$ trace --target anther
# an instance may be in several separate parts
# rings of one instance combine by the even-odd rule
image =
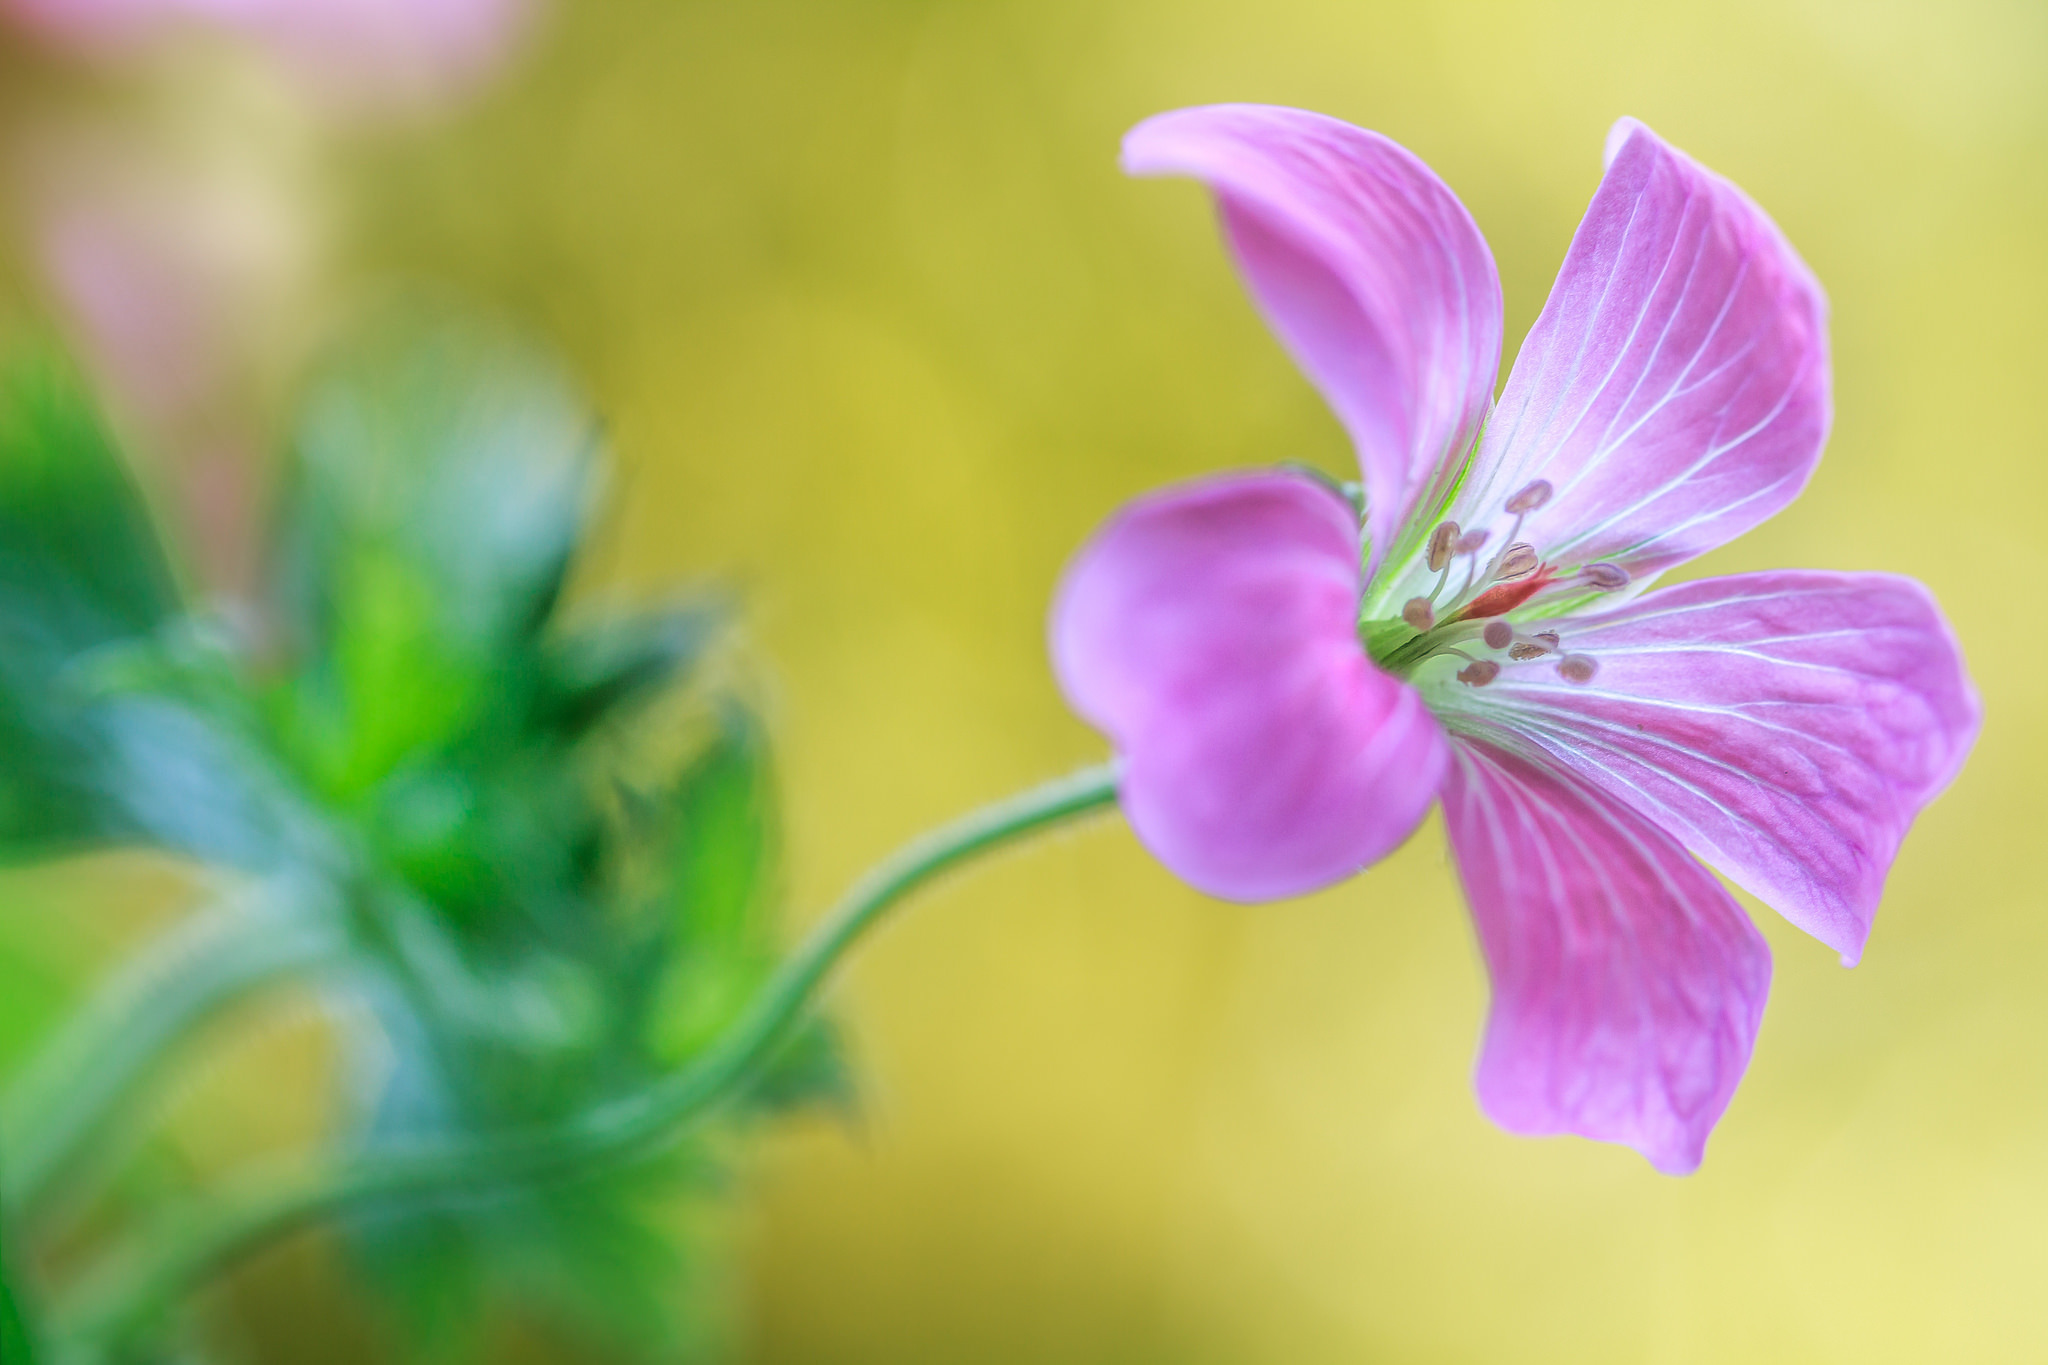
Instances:
[[[1459,536],[1453,546],[1454,553],[1461,555],[1475,552],[1485,544],[1490,535],[1489,531],[1482,529],[1474,529]]]
[[[1482,639],[1488,648],[1497,650],[1505,648],[1513,641],[1513,628],[1504,620],[1496,618],[1487,622],[1482,632]]]
[[[1544,643],[1551,652],[1556,652],[1560,647],[1560,638],[1557,633],[1548,631],[1535,634],[1533,640]]]
[[[1544,643],[1542,635],[1515,642],[1509,652],[1510,658],[1516,661],[1526,661],[1542,657],[1553,652],[1555,648],[1556,637],[1551,635],[1549,643]]]
[[[1532,545],[1525,542],[1518,542],[1506,550],[1494,575],[1494,581],[1505,581],[1522,578],[1535,571],[1541,561]]]
[[[1457,673],[1457,680],[1469,686],[1477,687],[1486,685],[1495,679],[1500,671],[1500,665],[1489,660],[1476,660]]]
[[[1602,562],[1585,565],[1580,571],[1582,576],[1597,588],[1611,591],[1627,586],[1631,579],[1629,572],[1620,565]]]
[[[1410,599],[1402,608],[1401,615],[1405,623],[1418,633],[1426,633],[1432,629],[1435,623],[1435,612],[1429,600],[1424,597],[1418,596]]]
[[[1565,681],[1576,684],[1590,683],[1599,668],[1595,659],[1584,655],[1567,655],[1557,665],[1557,672]]]
[[[1428,540],[1427,563],[1430,572],[1440,572],[1448,565],[1461,534],[1461,529],[1456,521],[1444,521],[1433,530]]]
[[[1527,485],[1506,501],[1506,511],[1512,514],[1521,515],[1540,508],[1550,500],[1553,492],[1552,486],[1547,480],[1537,479]]]

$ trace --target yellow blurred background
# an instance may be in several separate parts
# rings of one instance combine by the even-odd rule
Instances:
[[[1624,1148],[1509,1138],[1482,1119],[1468,1085],[1486,987],[1436,820],[1385,866],[1321,896],[1255,909],[1212,903],[1174,883],[1112,818],[957,875],[868,945],[838,993],[867,1095],[858,1126],[816,1120],[772,1136],[748,1167],[737,1244],[741,1358],[754,1362],[1841,1362],[2038,1360],[2048,1324],[2048,882],[2036,861],[2043,796],[2048,519],[2048,9],[2035,0],[1745,0],[1724,4],[1149,0],[580,0],[546,15],[508,78],[441,121],[322,134],[310,150],[336,267],[312,316],[364,290],[424,283],[501,313],[559,344],[609,419],[622,460],[611,533],[581,587],[596,594],[714,575],[742,584],[771,696],[789,815],[791,930],[896,843],[953,812],[1100,756],[1102,744],[1063,709],[1043,659],[1044,608],[1065,556],[1124,498],[1170,479],[1290,458],[1349,469],[1343,436],[1243,298],[1198,188],[1121,178],[1117,138],[1149,112],[1219,99],[1301,104],[1384,131],[1419,153],[1464,197],[1501,262],[1512,359],[1597,180],[1607,125],[1630,113],[1741,185],[1774,215],[1832,294],[1839,418],[1819,475],[1792,510],[1688,573],[1784,566],[1896,569],[1932,585],[1963,637],[1989,717],[1974,762],[1908,839],[1863,965],[1854,971],[1753,904],[1779,961],[1756,1061],[1695,1177],[1666,1179]],[[317,1240],[255,1265],[226,1303],[254,1360],[358,1361],[372,1342]],[[54,903],[45,873],[0,884],[9,934],[55,960],[90,955],[115,929],[25,923]],[[7,117],[113,97],[18,56],[0,70]],[[38,296],[16,221],[0,279],[19,304]],[[156,874],[119,862],[89,874],[147,902]],[[286,140],[257,101],[222,116],[250,139]],[[318,1061],[304,1042],[259,1058],[282,1078]],[[180,99],[226,98],[189,78]]]

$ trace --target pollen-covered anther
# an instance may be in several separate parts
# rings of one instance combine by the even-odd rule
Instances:
[[[1497,618],[1487,622],[1482,632],[1482,640],[1488,648],[1498,650],[1506,648],[1512,643],[1514,635],[1513,629],[1507,621]]]
[[[1403,621],[1418,633],[1428,633],[1435,625],[1435,614],[1433,606],[1427,598],[1418,596],[1410,599],[1403,607],[1401,613]]]
[[[1587,655],[1566,655],[1557,665],[1557,672],[1565,681],[1576,684],[1583,684],[1591,682],[1598,670],[1597,661]]]
[[[1631,576],[1627,570],[1618,564],[1601,562],[1586,565],[1580,570],[1581,576],[1597,588],[1610,591],[1627,586],[1631,580]]]
[[[1552,485],[1546,480],[1538,479],[1528,484],[1508,499],[1505,505],[1507,512],[1518,516],[1539,509],[1549,501],[1553,493]]]
[[[1519,662],[1540,658],[1555,652],[1554,636],[1551,643],[1546,643],[1539,637],[1531,637],[1514,642],[1509,651],[1509,658]]]
[[[1457,680],[1469,686],[1477,687],[1486,685],[1491,682],[1499,675],[1500,666],[1491,660],[1475,660],[1457,673]]]
[[[1461,555],[1475,552],[1484,545],[1490,536],[1490,532],[1484,529],[1473,529],[1458,536],[1453,546],[1453,553]]]
[[[1444,521],[1432,531],[1427,544],[1427,565],[1430,572],[1439,573],[1448,565],[1455,551],[1461,536],[1461,528],[1456,521]]]
[[[1505,551],[1494,574],[1494,581],[1499,582],[1523,578],[1534,572],[1540,564],[1539,556],[1532,546],[1525,542],[1517,542]]]

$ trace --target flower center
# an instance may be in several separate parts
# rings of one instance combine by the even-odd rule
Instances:
[[[1484,553],[1492,534],[1486,529],[1466,530],[1453,520],[1438,524],[1427,541],[1426,563],[1437,579],[1429,595],[1411,597],[1402,607],[1399,620],[1365,623],[1360,629],[1370,656],[1380,668],[1404,678],[1428,659],[1447,654],[1466,660],[1456,680],[1474,688],[1493,682],[1506,667],[1547,662],[1567,681],[1583,685],[1595,676],[1598,663],[1587,655],[1569,652],[1556,630],[1522,633],[1504,617],[1553,584],[1568,581],[1529,544],[1518,539],[1526,515],[1548,503],[1553,491],[1548,481],[1538,479],[1517,492],[1505,505],[1516,520],[1498,550],[1490,556]],[[1630,583],[1630,574],[1619,565],[1605,562],[1584,565],[1569,581],[1601,591],[1615,591]],[[1454,577],[1461,581],[1455,592],[1445,593]]]

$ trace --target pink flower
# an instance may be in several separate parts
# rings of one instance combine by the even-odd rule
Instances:
[[[1766,943],[1699,857],[1853,962],[1859,957],[1893,857],[1915,814],[1956,775],[1976,736],[1981,712],[1953,635],[1924,587],[1892,575],[1777,570],[1643,591],[1657,575],[1754,527],[1793,500],[1815,467],[1831,417],[1825,301],[1817,282],[1768,218],[1745,195],[1628,119],[1608,136],[1605,174],[1496,406],[1503,305],[1491,255],[1465,208],[1422,162],[1382,136],[1305,111],[1220,105],[1154,117],[1125,139],[1128,171],[1197,175],[1215,190],[1227,239],[1264,314],[1349,430],[1361,464],[1365,514],[1316,478],[1275,471],[1215,477],[1139,500],[1112,519],[1071,565],[1052,614],[1052,653],[1064,692],[1121,752],[1123,805],[1136,834],[1171,870],[1205,892],[1247,902],[1306,892],[1362,870],[1400,844],[1439,798],[1494,986],[1476,1084],[1488,1115],[1517,1134],[1573,1133],[1632,1145],[1664,1172],[1690,1172],[1749,1061],[1771,974]]]
[[[0,11],[11,10],[23,24],[66,46],[89,53],[119,55],[142,49],[187,29],[209,29],[244,38],[282,64],[321,101],[351,109],[426,107],[472,89],[504,61],[528,20],[532,0],[0,0]]]

